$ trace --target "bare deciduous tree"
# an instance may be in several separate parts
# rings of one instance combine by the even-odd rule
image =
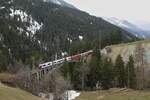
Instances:
[[[135,63],[136,69],[137,83],[137,89],[144,89],[145,79],[144,70],[146,63],[144,59],[144,54],[145,50],[142,46],[142,44],[138,44],[136,48],[135,55]]]
[[[62,76],[61,77],[60,71],[56,70],[55,71],[48,73],[45,77],[42,83],[43,87],[42,85],[43,89],[43,91],[49,93],[53,93],[54,95],[54,99],[59,100],[63,100],[61,99],[65,97],[62,97],[64,93],[65,93],[68,88],[67,83]]]

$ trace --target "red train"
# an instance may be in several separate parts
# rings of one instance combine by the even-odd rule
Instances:
[[[85,57],[89,55],[94,51],[91,50],[80,54],[75,55],[64,58],[53,61],[44,63],[43,64],[39,64],[39,68],[44,68],[55,65],[63,63],[65,60],[69,62],[74,62],[79,61],[83,58],[81,57]]]

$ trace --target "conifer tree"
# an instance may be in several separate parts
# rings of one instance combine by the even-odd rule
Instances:
[[[90,62],[89,65],[89,69],[90,69],[88,77],[88,81],[89,87],[93,89],[93,87],[94,89],[96,85],[101,79],[101,56],[99,46],[100,45],[99,42],[95,42],[97,43],[93,51],[92,57]]]
[[[0,72],[6,71],[7,69],[7,65],[8,61],[7,63],[7,58],[4,54],[3,56],[3,53],[0,49]]]
[[[70,71],[68,62],[65,61],[63,66],[61,70],[62,73],[65,78],[69,81],[70,77]]]
[[[102,75],[101,73],[102,76],[101,81],[103,89],[108,89],[112,86],[113,76],[113,63],[112,65],[111,59],[107,58],[104,60],[104,61],[102,69]]]
[[[134,61],[132,56],[129,57],[129,62],[128,62],[126,67],[127,71],[127,84],[128,88],[133,88],[133,90],[136,86],[136,77],[134,65]]]
[[[115,74],[116,81],[117,85],[116,83],[117,87],[123,88],[124,86],[125,88],[126,82],[125,69],[123,60],[122,59],[121,55],[118,55],[116,61],[115,68],[115,72],[116,76]]]

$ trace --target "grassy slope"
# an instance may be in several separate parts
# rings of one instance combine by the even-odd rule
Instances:
[[[113,47],[111,48],[116,47],[124,46],[131,45],[135,45],[141,43],[143,44],[144,42],[145,44],[148,43],[149,45],[150,41],[150,40],[141,40],[139,41],[132,42],[126,43],[122,43],[114,45],[106,46],[109,47]]]
[[[149,57],[150,53],[149,51],[150,47],[150,40],[141,40],[143,41],[139,41],[128,43],[123,43],[121,44],[108,46],[104,49],[102,50],[105,51],[105,49],[110,49],[110,52],[107,53],[107,56],[111,58],[114,63],[115,61],[117,56],[120,54],[122,55],[124,62],[128,61],[128,57],[131,55],[133,55],[134,57],[136,50],[137,47],[140,43],[145,50],[146,56],[145,54],[146,59],[148,55]],[[149,58],[147,59],[148,63],[150,63],[150,59]]]
[[[45,99],[41,99],[35,96],[34,96],[31,94],[27,92],[23,91],[22,90],[10,87],[0,84],[0,100],[43,100]]]
[[[131,90],[133,91],[125,91],[117,92],[103,91],[89,92],[82,92],[80,96],[75,99],[78,100],[150,100],[150,91],[135,91]]]

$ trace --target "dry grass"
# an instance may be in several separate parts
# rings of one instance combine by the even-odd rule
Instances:
[[[109,47],[117,47],[129,45],[135,45],[141,43],[143,44],[144,42],[144,44],[147,43],[149,44],[150,42],[150,40],[142,40],[133,42],[126,43],[122,43],[114,45],[106,46]]]
[[[143,41],[138,41],[129,43],[125,43],[116,45],[113,45],[105,47],[105,49],[103,49],[103,51],[108,50],[109,52],[108,51],[106,56],[110,57],[111,58],[113,63],[115,62],[116,58],[119,54],[123,57],[123,61],[126,63],[128,60],[130,55],[132,55],[134,58],[135,56],[136,49],[139,44],[141,44],[141,48],[144,48],[145,52],[145,55],[144,55],[146,59],[146,62],[149,63],[150,59],[149,57],[147,57],[150,53],[149,51],[150,47],[150,40],[141,40]]]
[[[45,99],[41,99],[35,96],[34,96],[31,94],[27,92],[23,91],[19,89],[14,88],[6,86],[2,84],[0,84],[0,100],[43,100]]]
[[[108,90],[106,91],[102,91],[86,92],[82,92],[80,96],[77,98],[75,99],[78,100],[150,100],[150,91],[142,91],[126,90],[121,91],[123,90],[119,91],[120,90]]]
[[[3,82],[11,82],[15,80],[16,76],[16,75],[8,73],[0,73],[0,81]]]

